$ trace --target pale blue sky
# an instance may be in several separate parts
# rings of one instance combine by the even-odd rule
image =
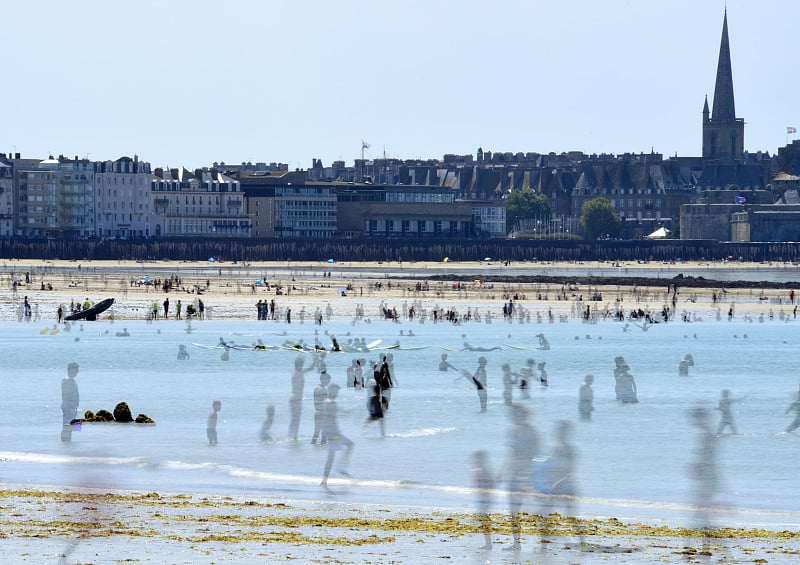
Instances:
[[[405,158],[441,158],[445,153],[474,154],[479,146],[492,151],[662,152],[666,155],[700,155],[703,95],[712,98],[725,2],[713,0],[408,1],[206,0],[70,1],[0,0],[1,103],[0,152],[17,151],[28,157],[45,157],[50,153],[104,160],[135,154],[157,166],[203,166],[213,162],[276,161],[307,169],[314,158],[351,161],[360,156],[362,138],[372,144],[366,155]],[[800,73],[798,69],[800,2],[793,0],[727,0],[737,116],[746,119],[745,149],[774,152],[786,142],[786,126],[800,127]]]

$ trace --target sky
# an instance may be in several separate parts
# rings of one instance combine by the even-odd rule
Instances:
[[[367,141],[366,158],[437,159],[448,153],[475,155],[479,147],[491,152],[582,152],[589,153],[659,152],[665,155],[696,156],[701,153],[701,114],[705,94],[712,100],[724,10],[727,6],[737,116],[745,120],[745,149],[773,153],[787,142],[786,126],[800,127],[800,77],[795,60],[800,48],[800,2],[793,0],[511,0],[494,2],[467,0],[231,0],[43,1],[0,0],[0,152],[18,152],[31,159],[61,154],[105,161],[136,154],[154,166],[195,168],[218,162],[282,162],[293,168],[309,168],[316,157],[326,165],[341,159],[351,166]]]

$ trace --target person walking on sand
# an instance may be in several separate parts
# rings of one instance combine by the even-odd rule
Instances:
[[[314,420],[315,426],[313,435],[311,441],[312,444],[316,444],[318,436],[320,439],[320,444],[323,445],[327,441],[324,435],[320,436],[322,429],[322,411],[324,402],[328,396],[328,386],[331,380],[327,371],[320,372],[320,382],[315,388],[313,392],[313,400],[315,408]]]
[[[335,383],[328,386],[328,397],[323,404],[323,421],[322,432],[328,441],[328,453],[324,468],[321,485],[327,487],[328,480],[334,461],[336,452],[344,450],[343,460],[338,470],[342,474],[348,476],[349,474],[347,470],[352,452],[354,448],[354,444],[350,439],[343,435],[338,425],[336,400],[340,387]]]
[[[480,412],[487,412],[487,401],[488,397],[487,390],[487,376],[486,369],[487,359],[483,356],[478,359],[479,365],[474,374],[470,374],[468,371],[464,370],[462,375],[471,380],[476,387],[480,405]]]
[[[212,402],[212,409],[207,418],[207,436],[209,445],[217,445],[218,441],[216,428],[218,419],[218,413],[221,409],[221,401],[217,400]]]
[[[168,319],[169,308],[170,304],[169,298],[167,296],[163,302],[162,306],[163,306],[164,315],[164,319]]]

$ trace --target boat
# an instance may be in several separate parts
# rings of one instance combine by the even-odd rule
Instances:
[[[89,308],[81,310],[69,315],[64,318],[67,321],[75,321],[79,320],[96,321],[98,315],[105,311],[112,306],[114,302],[114,298],[107,298],[95,304]]]

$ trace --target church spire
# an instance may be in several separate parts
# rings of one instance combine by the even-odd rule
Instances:
[[[719,56],[714,95],[712,113],[712,120],[734,120],[736,116],[735,109],[733,83],[729,42],[727,20],[727,10],[725,10]]]

